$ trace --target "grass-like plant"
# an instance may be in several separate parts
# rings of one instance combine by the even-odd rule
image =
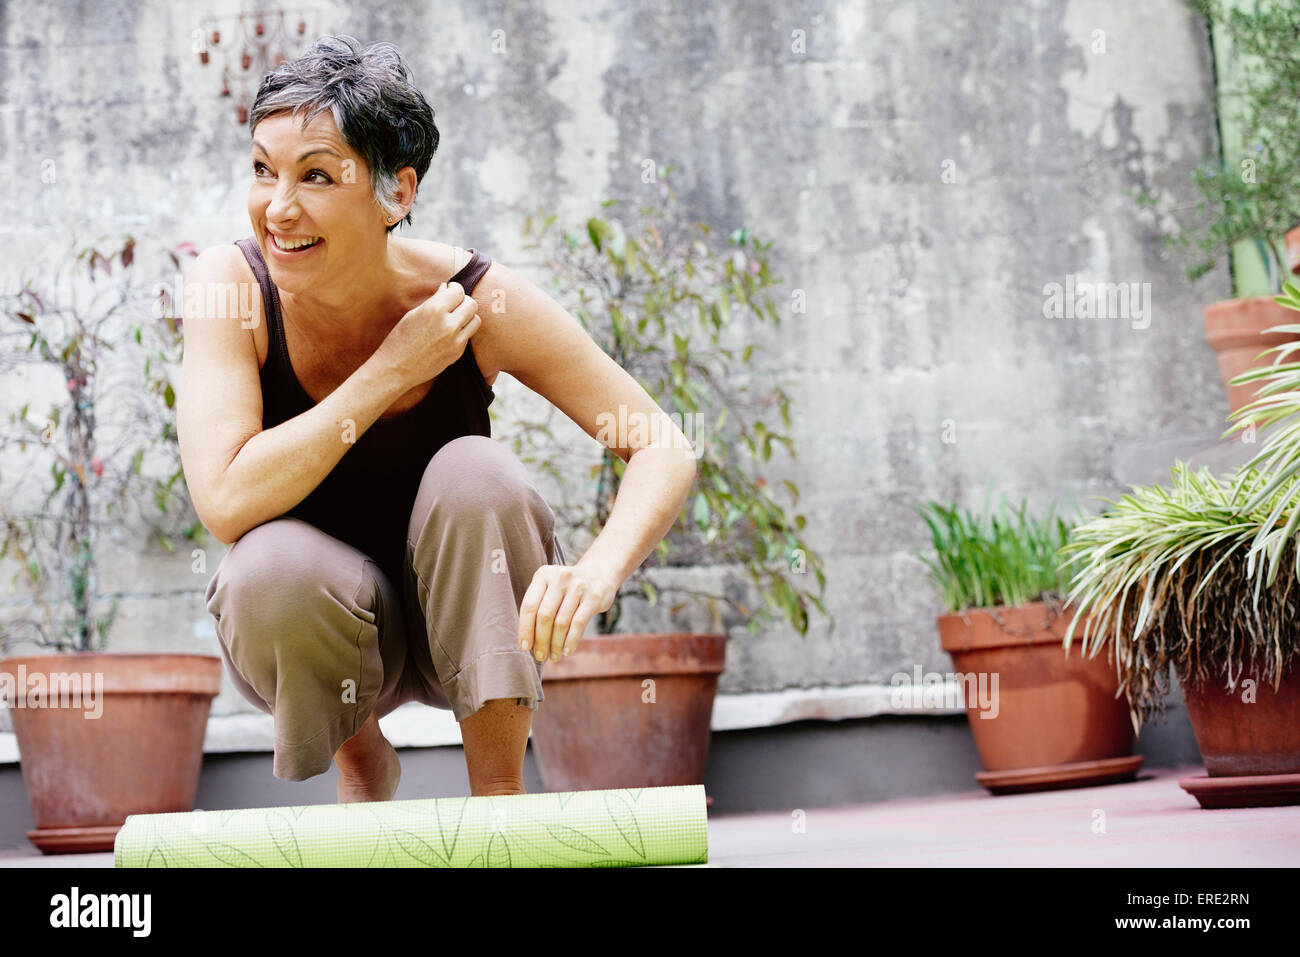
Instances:
[[[1171,468],[1172,486],[1136,487],[1092,520],[1077,527],[1063,550],[1073,571],[1068,601],[1079,610],[1064,636],[1067,649],[1081,621],[1084,646],[1092,655],[1108,640],[1114,640],[1121,689],[1127,694],[1135,730],[1151,715],[1162,714],[1171,664],[1185,683],[1221,678],[1227,690],[1235,691],[1244,677],[1267,681],[1274,690],[1293,667],[1300,647],[1295,628],[1300,575],[1300,552],[1296,548],[1296,529],[1300,522],[1300,377],[1300,364],[1280,361],[1300,346],[1293,341],[1262,352],[1278,352],[1273,364],[1258,367],[1234,378],[1232,384],[1272,380],[1256,392],[1256,400],[1229,416],[1237,421],[1223,435],[1283,422],[1249,463],[1216,479],[1205,467],[1195,473],[1181,460]],[[1289,281],[1275,301],[1300,311],[1300,288]],[[1278,569],[1290,558],[1296,574],[1278,579]],[[1300,323],[1267,330],[1300,333]]]
[[[1066,585],[1061,566],[1061,548],[1069,538],[1070,524],[1055,514],[1055,504],[1041,517],[1028,514],[1026,501],[1013,513],[1004,497],[996,512],[989,511],[987,499],[983,515],[933,501],[916,507],[931,531],[934,556],[917,555],[927,567],[947,609],[952,612],[997,606],[1015,606],[1041,600],[1058,607]]]
[[[1082,621],[1085,651],[1092,655],[1108,640],[1113,640],[1121,689],[1127,694],[1135,729],[1154,714],[1163,714],[1163,700],[1169,692],[1169,665],[1185,679],[1196,682],[1222,674],[1233,689],[1243,675],[1253,675],[1277,684],[1297,645],[1285,627],[1294,614],[1291,578],[1281,588],[1267,589],[1259,606],[1251,600],[1246,557],[1251,540],[1288,489],[1281,489],[1255,509],[1246,509],[1245,485],[1229,475],[1217,480],[1205,467],[1195,473],[1181,460],[1172,466],[1172,486],[1136,487],[1098,517],[1077,527],[1065,549],[1070,564],[1079,566],[1068,599],[1079,610],[1064,636],[1067,649]]]
[[[1266,382],[1256,391],[1254,400],[1230,416],[1235,422],[1223,435],[1249,430],[1253,433],[1275,423],[1285,423],[1268,439],[1261,451],[1237,474],[1234,492],[1246,498],[1242,510],[1252,511],[1267,501],[1272,505],[1267,517],[1256,530],[1249,555],[1248,570],[1254,576],[1256,555],[1263,554],[1268,560],[1267,586],[1275,584],[1281,553],[1300,525],[1300,489],[1294,481],[1300,469],[1300,387],[1300,363],[1283,361],[1293,352],[1300,350],[1300,342],[1290,341],[1266,350],[1260,354],[1277,353],[1271,364],[1254,368],[1234,378],[1232,384]],[[1290,309],[1300,311],[1300,287],[1288,280],[1274,301]],[[1266,332],[1300,335],[1300,323],[1272,326]],[[1262,578],[1255,576],[1255,603]],[[1279,531],[1277,524],[1285,514],[1287,524]],[[1300,557],[1296,558],[1295,572],[1300,578]]]

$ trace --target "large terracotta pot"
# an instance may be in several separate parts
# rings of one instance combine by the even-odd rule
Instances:
[[[597,634],[583,638],[575,654],[547,664],[543,672],[544,699],[532,719],[532,747],[547,791],[561,791],[702,784],[706,771],[713,703],[719,675],[724,670],[726,634]]]
[[[128,814],[192,811],[202,760],[204,735],[212,699],[220,692],[221,658],[188,654],[111,654],[83,652],[8,658],[0,661],[0,672],[9,675],[5,689],[20,753],[21,769],[36,827],[27,837],[46,854],[112,850],[115,837]],[[38,673],[49,688],[58,680],[71,694],[59,707],[41,706],[30,690]]]
[[[1280,305],[1268,296],[1227,300],[1208,305],[1204,311],[1205,332],[1208,343],[1215,351],[1230,410],[1235,412],[1256,399],[1255,392],[1268,383],[1260,381],[1237,385],[1228,385],[1231,379],[1254,368],[1272,364],[1278,353],[1260,356],[1266,349],[1298,339],[1294,334],[1282,333],[1263,334],[1267,328],[1300,322],[1300,313]],[[1296,361],[1293,353],[1287,361]]]
[[[1276,693],[1267,681],[1257,680],[1249,693],[1242,687],[1231,693],[1225,690],[1221,681],[1205,680],[1190,682],[1179,676],[1187,711],[1208,775],[1179,780],[1180,785],[1208,808],[1290,805],[1300,803],[1300,671],[1293,670],[1280,684]]]
[[[1075,610],[1069,607],[1054,617],[1045,601],[1020,606],[979,609],[941,615],[937,622],[942,646],[951,656],[961,676],[983,676],[992,706],[983,707],[976,694],[965,694],[966,712],[985,772],[975,774],[977,782],[996,794],[1100,784],[1133,779],[1143,759],[1133,755],[1134,733],[1125,698],[1117,698],[1118,679],[1105,651],[1090,659],[1083,653],[1080,625],[1068,654],[1061,644]],[[964,689],[974,692],[977,688],[963,682]]]

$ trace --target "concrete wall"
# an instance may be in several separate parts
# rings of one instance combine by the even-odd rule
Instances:
[[[755,371],[771,372],[792,397],[798,461],[774,459],[770,480],[789,476],[800,486],[809,539],[826,557],[836,634],[817,621],[806,640],[781,625],[751,638],[737,627],[720,689],[728,693],[846,684],[887,684],[893,673],[952,668],[938,647],[934,618],[941,609],[912,553],[928,544],[914,505],[923,498],[955,498],[979,508],[986,485],[1035,507],[1116,492],[1115,455],[1173,435],[1216,437],[1227,410],[1201,330],[1200,308],[1228,293],[1224,272],[1191,286],[1161,248],[1155,218],[1130,198],[1140,188],[1172,190],[1191,201],[1190,167],[1216,147],[1208,37],[1179,0],[917,0],[913,2],[550,2],[324,4],[318,30],[398,42],[435,109],[443,140],[416,207],[414,235],[478,247],[546,282],[521,249],[519,207],[539,203],[573,216],[592,212],[603,197],[638,198],[643,161],[677,165],[681,199],[722,234],[744,224],[772,240],[782,296],[806,293],[807,314],[786,313],[780,330],[745,330],[771,350]],[[12,265],[65,224],[93,233],[127,228],[203,247],[247,235],[248,130],[237,125],[213,67],[201,68],[189,45],[200,16],[239,9],[232,0],[192,3],[7,0],[0,10],[0,264]],[[217,650],[200,598],[219,553],[197,574],[188,557],[130,544],[105,568],[106,584],[127,596],[111,649]],[[1147,318],[1045,319],[1044,288],[1078,280],[1151,284]],[[502,377],[498,405],[522,401],[527,390]],[[253,711],[228,688],[213,713]],[[630,605],[629,626],[659,624]]]

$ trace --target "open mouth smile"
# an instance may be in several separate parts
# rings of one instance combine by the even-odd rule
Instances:
[[[308,251],[317,247],[323,242],[322,237],[303,237],[293,238],[281,237],[273,233],[268,233],[270,246],[283,257],[297,257],[303,255]]]

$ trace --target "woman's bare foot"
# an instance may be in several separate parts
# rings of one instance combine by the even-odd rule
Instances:
[[[350,803],[392,800],[397,789],[401,774],[400,762],[396,751],[383,735],[379,727],[377,715],[372,711],[362,728],[337,751],[334,757],[339,773],[337,792],[339,803]]]

